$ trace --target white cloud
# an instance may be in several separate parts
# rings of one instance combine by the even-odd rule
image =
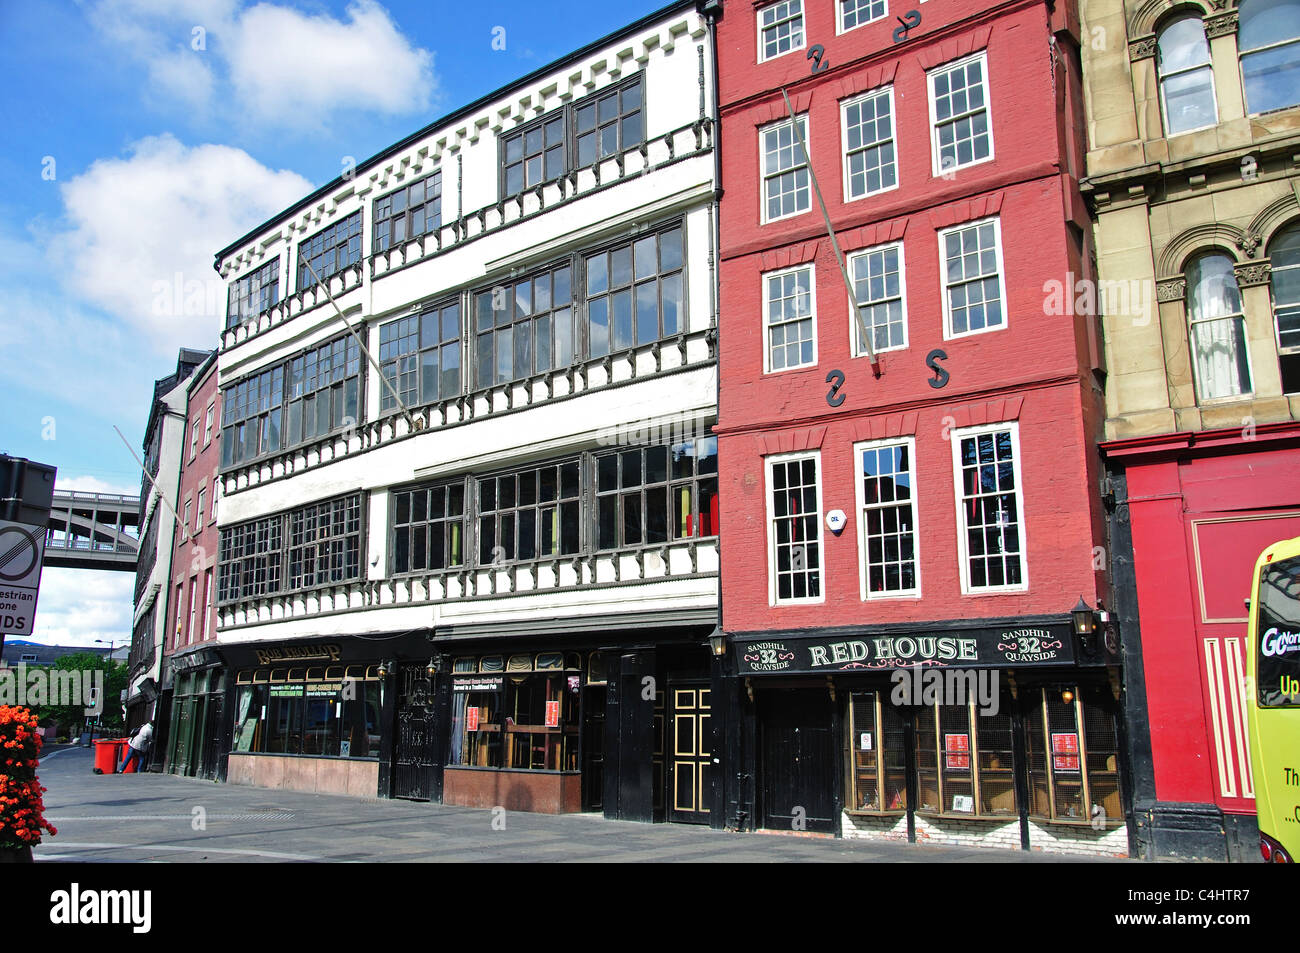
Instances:
[[[179,346],[207,348],[216,346],[226,300],[225,282],[211,269],[213,252],[309,192],[312,184],[292,171],[267,169],[240,149],[218,145],[185,146],[168,134],[135,142],[129,157],[98,160],[84,173],[61,186],[68,229],[55,235],[48,246],[52,265],[80,298],[122,320],[129,345],[137,335],[156,352],[173,355]]]
[[[360,110],[395,116],[428,110],[437,88],[432,52],[413,45],[377,0],[352,0],[342,20],[325,13],[306,13],[281,4],[261,2],[248,6],[229,0],[189,3],[178,0],[103,0],[90,11],[91,20],[103,35],[148,69],[151,99],[170,98],[193,110],[223,109],[230,120],[304,129],[322,129],[339,111]]]
[[[130,639],[135,578],[134,573],[54,568],[45,568],[42,573],[32,640],[47,644],[79,645],[90,646],[98,639],[115,641],[119,648]]]
[[[140,492],[140,485],[129,486],[124,484],[108,482],[93,476],[76,476],[66,477],[61,474],[57,478],[57,489],[63,491],[73,491],[134,496]]]

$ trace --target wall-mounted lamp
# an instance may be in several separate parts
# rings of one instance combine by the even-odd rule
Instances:
[[[380,661],[377,671],[378,676],[382,679],[387,677],[389,670],[390,663],[386,661]]]
[[[1089,637],[1096,632],[1097,621],[1095,612],[1086,602],[1081,594],[1078,604],[1071,611],[1073,627],[1075,634],[1083,639]]]

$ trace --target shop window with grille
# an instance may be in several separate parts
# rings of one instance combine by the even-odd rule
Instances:
[[[1028,758],[1031,818],[1061,822],[1089,823],[1095,826],[1115,827],[1125,822],[1121,802],[1118,764],[1119,756],[1118,733],[1113,708],[1103,688],[1068,686],[1036,689],[1025,717],[1026,747]]]
[[[1004,698],[997,714],[982,714],[973,696],[967,704],[926,706],[918,710],[915,730],[918,812],[938,815],[981,817],[1017,816],[1012,755],[1012,723],[1009,700]]]
[[[905,720],[897,708],[878,692],[859,692],[850,695],[850,730],[848,734],[850,767],[849,778],[849,810],[865,813],[900,814],[906,810],[907,800],[905,741]]]

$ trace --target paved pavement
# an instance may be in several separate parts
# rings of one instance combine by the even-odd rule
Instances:
[[[1091,859],[1065,855],[863,842],[808,836],[726,833],[693,826],[609,821],[596,814],[553,816],[514,812],[503,815],[487,810],[394,800],[363,799],[252,788],[164,775],[94,775],[90,749],[72,747],[44,753],[39,772],[49,821],[59,830],[34,850],[37,862],[574,862],[1059,862]]]

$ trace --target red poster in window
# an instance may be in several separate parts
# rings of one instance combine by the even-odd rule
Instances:
[[[1080,772],[1079,746],[1078,735],[1074,733],[1051,733],[1054,771],[1063,772]]]
[[[560,701],[546,701],[545,727],[558,727],[560,720]]]
[[[970,770],[970,755],[969,734],[948,733],[944,735],[945,757],[945,767],[949,770]]]
[[[477,707],[471,707],[466,710],[466,730],[470,732],[478,730],[480,715],[480,709]]]

